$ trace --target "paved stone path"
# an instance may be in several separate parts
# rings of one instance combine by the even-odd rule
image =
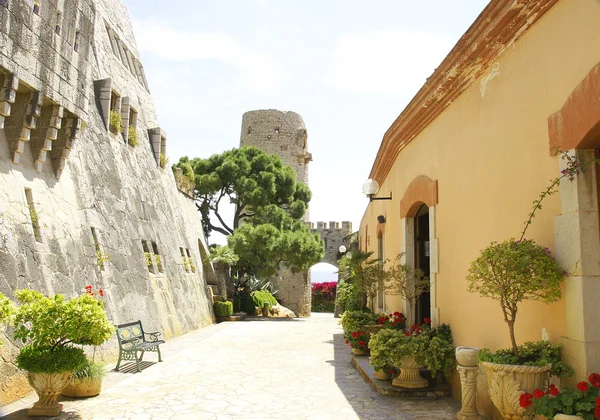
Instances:
[[[59,419],[307,419],[313,420],[368,419],[436,420],[455,419],[460,406],[451,398],[436,400],[411,400],[388,397],[376,393],[351,364],[350,350],[343,341],[341,328],[330,314],[313,314],[312,318],[300,319],[224,323],[202,329],[171,341],[164,345],[164,362],[152,366],[137,374],[110,373],[107,386],[97,398],[63,401],[65,408]],[[12,420],[28,418],[23,403],[5,407],[15,411],[4,418]],[[21,402],[30,404],[31,399]]]

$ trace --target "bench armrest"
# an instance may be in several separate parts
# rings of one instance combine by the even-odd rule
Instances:
[[[159,336],[162,334],[159,332],[152,332],[148,333],[144,333],[144,335],[150,337],[146,339],[148,342],[152,342],[159,341]]]
[[[129,351],[134,350],[136,346],[142,342],[143,341],[138,338],[132,338],[134,339],[125,340],[121,340],[121,347],[125,350]]]

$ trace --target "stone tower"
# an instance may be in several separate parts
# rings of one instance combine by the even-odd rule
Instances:
[[[302,117],[295,112],[274,110],[256,110],[244,113],[242,120],[240,146],[255,146],[267,153],[278,155],[284,163],[295,170],[298,182],[302,182],[308,185],[308,163],[312,160],[312,156],[307,150],[307,131]],[[310,272],[293,274],[288,270],[283,270],[278,273],[276,281],[278,289],[278,296],[285,306],[291,309],[300,316],[310,316],[311,289]],[[307,210],[302,220],[309,221],[309,211]]]

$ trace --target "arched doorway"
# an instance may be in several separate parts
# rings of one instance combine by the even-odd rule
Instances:
[[[423,271],[427,278],[430,278],[430,238],[429,215],[429,207],[424,203],[414,216],[414,267]],[[430,293],[429,291],[422,294],[418,299],[416,303],[414,317],[415,323],[423,323],[424,318],[431,318],[431,302]]]
[[[322,312],[333,313],[335,309],[335,302],[336,288],[338,280],[338,268],[330,263],[322,262],[313,265],[310,269],[311,287],[312,291],[311,300],[311,312]]]

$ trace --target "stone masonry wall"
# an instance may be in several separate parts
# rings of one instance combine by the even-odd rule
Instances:
[[[308,163],[312,160],[312,156],[307,150],[307,132],[303,119],[299,114],[289,111],[267,110],[246,111],[242,118],[241,137],[240,146],[256,146],[267,153],[278,155],[283,162],[295,170],[298,182],[302,182],[308,185]],[[300,316],[310,316],[311,289],[310,272],[302,273],[292,273],[288,270],[280,270],[275,279],[278,289],[278,296],[283,304]],[[309,212],[308,208],[302,220],[309,221]]]
[[[74,297],[88,284],[105,291],[104,299],[109,317],[115,324],[141,319],[147,330],[160,330],[167,339],[214,322],[200,253],[206,253],[206,242],[195,205],[189,197],[179,192],[169,165],[162,169],[158,155],[166,153],[166,133],[160,129],[125,6],[118,0],[7,0],[0,3],[0,291],[11,297],[16,289],[33,288],[49,294],[60,293]],[[13,342],[9,330],[0,346],[0,406],[29,393],[25,377],[13,364],[19,345]],[[108,129],[109,109],[121,114],[125,132],[115,134]],[[137,148],[127,144],[128,126],[134,124],[140,143]],[[118,345],[112,340],[100,350],[106,359],[114,358]],[[111,259],[99,267],[98,253]]]
[[[328,226],[325,222],[316,222],[316,229],[315,227],[315,223],[308,223],[312,233],[318,233],[324,241],[324,256],[322,261],[333,265],[337,267],[337,261],[339,258],[339,248],[343,245],[349,248],[349,237],[352,233],[352,223],[348,221],[341,222],[341,228],[339,222],[330,221]]]

